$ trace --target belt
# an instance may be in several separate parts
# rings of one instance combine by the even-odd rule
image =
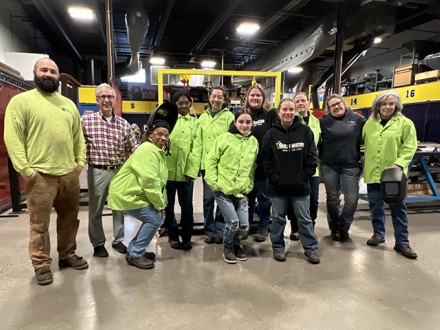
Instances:
[[[90,164],[88,165],[94,168],[105,170],[113,170],[120,169],[122,165],[94,165]]]

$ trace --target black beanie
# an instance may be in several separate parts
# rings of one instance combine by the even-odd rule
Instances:
[[[155,122],[154,120],[152,127],[151,126],[151,131],[152,131],[157,128],[161,127],[166,128],[170,133],[170,126],[166,121],[162,120],[156,120]]]

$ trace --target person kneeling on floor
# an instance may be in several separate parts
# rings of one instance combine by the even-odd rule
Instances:
[[[110,209],[123,211],[142,222],[139,231],[129,244],[126,259],[128,264],[143,269],[150,269],[154,267],[154,263],[150,255],[146,253],[146,248],[150,243],[164,220],[167,201],[165,185],[167,181],[168,173],[165,157],[169,151],[169,134],[176,120],[170,120],[171,126],[166,120],[159,119],[150,121],[144,136],[145,141],[133,154],[127,161],[112,180],[109,190],[109,200],[108,205]],[[168,102],[159,106],[157,110],[150,116],[158,117],[154,114],[171,112],[169,108],[175,111],[175,119],[177,119],[177,109],[175,105]]]

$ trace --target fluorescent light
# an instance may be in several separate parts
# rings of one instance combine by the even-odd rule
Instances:
[[[242,23],[236,29],[238,33],[249,35],[253,34],[258,31],[260,27],[258,24],[254,23]]]
[[[144,83],[146,82],[146,78],[145,69],[140,69],[136,74],[128,76],[121,77],[121,81],[123,82],[138,83]]]
[[[165,58],[157,56],[153,56],[155,57],[151,57],[149,61],[152,65],[163,65],[165,62]]]
[[[216,64],[216,62],[212,60],[205,60],[201,62],[201,66],[204,68],[214,68],[214,67]]]
[[[381,42],[382,40],[382,38],[378,37],[376,37],[373,42],[375,44],[377,44]]]
[[[79,19],[91,20],[94,19],[94,13],[91,9],[87,8],[74,7],[70,7],[68,10],[69,13],[72,18]]]
[[[301,67],[299,67],[295,66],[297,67],[292,67],[288,69],[288,72],[293,73],[298,73],[303,71],[303,68]]]

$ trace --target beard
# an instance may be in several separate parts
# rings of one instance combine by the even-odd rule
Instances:
[[[34,82],[37,87],[42,91],[46,93],[52,93],[58,90],[59,84],[59,79],[55,79],[51,77],[39,77],[36,75],[34,75]]]

